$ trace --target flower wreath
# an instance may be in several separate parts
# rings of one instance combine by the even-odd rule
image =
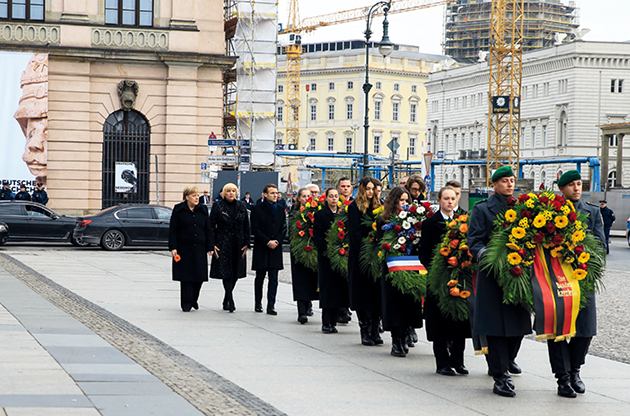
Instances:
[[[367,236],[362,240],[362,248],[359,259],[360,269],[361,273],[367,275],[376,281],[380,279],[382,272],[382,259],[383,253],[381,245],[377,238],[377,221],[384,209],[382,205],[372,211],[371,215],[366,212],[362,218],[362,225],[371,227],[371,230]]]
[[[457,321],[465,321],[469,319],[469,314],[467,298],[471,295],[473,284],[473,275],[477,270],[477,264],[472,262],[472,255],[469,251],[467,243],[468,215],[455,216],[446,226],[447,230],[441,244],[436,247],[428,276],[428,289],[437,296],[439,309],[445,316]]]
[[[297,261],[313,271],[317,271],[317,250],[314,244],[313,237],[313,228],[314,214],[320,209],[323,203],[320,198],[319,202],[310,197],[305,205],[300,208],[299,212],[295,211],[290,224],[290,245],[291,251]]]
[[[381,248],[383,252],[382,258],[385,260],[390,257],[405,256],[410,255],[413,249],[420,241],[422,221],[426,219],[430,212],[430,203],[425,202],[420,205],[417,204],[405,205],[381,228],[385,231],[381,241]],[[397,270],[399,271],[387,272],[386,277],[401,293],[413,295],[416,300],[421,303],[426,291],[426,271],[408,270]]]
[[[348,257],[349,253],[348,248],[349,244],[347,238],[347,219],[348,217],[347,210],[352,201],[348,200],[340,200],[338,203],[338,211],[334,221],[326,234],[327,248],[327,256],[329,259],[331,267],[334,271],[341,274],[347,278],[348,270]]]
[[[496,216],[493,226],[494,230],[491,236],[486,255],[482,258],[481,267],[496,275],[504,296],[504,302],[524,306],[529,312],[534,310],[531,279],[534,254],[538,246],[549,250],[551,257],[560,259],[562,263],[571,265],[573,277],[579,281],[580,291],[580,309],[586,306],[594,291],[600,289],[605,261],[603,248],[597,239],[586,227],[587,215],[576,210],[573,204],[549,190],[538,193],[523,194],[518,199],[510,198],[508,202],[508,209]]]

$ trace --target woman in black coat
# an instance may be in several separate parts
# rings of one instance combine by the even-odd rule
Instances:
[[[422,305],[416,301],[412,295],[402,293],[395,287],[391,283],[386,277],[388,273],[387,266],[385,263],[381,280],[382,317],[384,330],[391,332],[392,340],[392,344],[391,355],[399,357],[405,357],[409,350],[406,340],[408,328],[422,328]],[[399,186],[391,190],[385,202],[383,213],[377,222],[377,238],[382,238],[383,234],[382,226],[392,217],[393,213],[398,211],[402,204],[408,203],[411,199],[411,194],[404,188]]]
[[[336,188],[329,188],[326,192],[326,205],[314,215],[314,241],[318,251],[318,279],[320,291],[319,297],[322,310],[322,332],[327,333],[337,333],[336,325],[340,308],[347,308],[349,305],[348,292],[348,285],[346,279],[338,273],[332,270],[329,260],[325,253],[327,247],[326,238],[326,234],[335,219],[338,208],[339,195]]]
[[[471,337],[470,325],[469,321],[455,321],[443,315],[439,309],[437,296],[428,290],[424,305],[424,310],[427,338],[433,342],[433,348],[438,374],[451,376],[469,373],[464,364],[465,339]],[[446,232],[446,223],[452,219],[454,214],[454,209],[457,204],[457,197],[454,188],[447,187],[441,189],[438,193],[438,202],[441,209],[431,217],[425,220],[422,225],[422,236],[419,254],[420,260],[427,270],[430,270],[435,248],[441,243]],[[461,214],[466,213],[461,210]],[[429,278],[433,277],[429,273]]]
[[[212,230],[210,223],[206,206],[199,204],[199,189],[193,186],[187,186],[183,192],[183,202],[175,205],[170,219],[169,238],[168,246],[173,257],[172,270],[172,277],[174,281],[180,281],[181,293],[181,307],[184,312],[188,312],[193,308],[198,309],[198,299],[202,283],[208,280],[207,272],[208,268],[208,255],[212,256],[214,247]]]
[[[291,276],[294,302],[297,301],[298,317],[298,321],[302,324],[308,323],[308,316],[312,316],[312,300],[316,300],[319,298],[318,291],[318,279],[317,272],[310,269],[299,262],[291,252]],[[300,215],[300,207],[304,206],[311,196],[311,192],[306,188],[301,188],[298,192],[296,202],[292,208],[292,215]]]
[[[246,276],[246,252],[249,246],[250,229],[246,203],[236,199],[237,191],[236,185],[229,183],[224,186],[222,193],[223,198],[212,205],[210,216],[210,224],[214,234],[214,252],[210,272],[210,277],[216,279],[222,279],[225,292],[223,303],[223,309],[232,312],[236,309],[233,297],[233,290],[238,279]]]
[[[383,343],[378,330],[380,324],[381,294],[380,282],[375,281],[369,274],[361,272],[359,259],[363,246],[363,239],[367,237],[372,228],[371,224],[374,219],[373,210],[380,206],[375,190],[375,185],[371,177],[364,177],[360,182],[356,198],[348,207],[347,231],[349,247],[348,266],[348,277],[350,301],[350,308],[356,311],[359,322],[362,345],[372,346]],[[363,222],[366,215],[370,220],[369,224]]]

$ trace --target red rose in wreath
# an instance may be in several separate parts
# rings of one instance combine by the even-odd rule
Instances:
[[[583,245],[579,245],[574,248],[574,253],[579,256],[581,254],[584,252],[584,247]]]
[[[588,269],[588,265],[585,263],[579,263],[577,267],[582,270],[587,271]]]
[[[313,236],[313,229],[311,229],[313,228],[309,229],[309,234],[312,238]]]
[[[507,201],[507,205],[511,206],[515,205],[516,201],[516,199],[512,197],[510,197]]]
[[[339,239],[344,239],[345,235],[344,231],[339,231],[337,235]]]
[[[299,221],[297,221],[296,225],[298,229],[302,229],[302,223]]]
[[[393,229],[396,234],[398,234],[402,231],[402,227],[400,225],[396,224]]]
[[[431,204],[428,202],[423,202],[422,205],[426,210],[430,210],[431,208]]]
[[[556,245],[560,245],[564,240],[563,236],[560,234],[555,234],[552,238],[552,243]]]
[[[340,250],[339,248],[339,254],[341,255],[345,255],[346,252],[345,249],[341,248]]]
[[[521,210],[520,215],[522,216],[520,217],[531,219],[532,217],[532,215],[530,211],[525,210]]]
[[[337,227],[340,228],[345,228],[345,223],[344,225],[343,221],[339,220],[337,222]]]
[[[518,202],[523,203],[529,199],[530,198],[528,194],[523,194],[519,196],[518,201]]]
[[[577,214],[574,212],[570,212],[567,216],[568,220],[572,223],[576,221],[577,219]]]
[[[422,223],[420,221],[416,221],[418,222],[414,223],[414,229],[418,231],[420,231],[422,227]]]
[[[392,246],[388,243],[384,243],[383,242],[382,247],[385,251],[390,251],[391,247]]]
[[[522,275],[522,271],[520,267],[513,267],[510,271],[510,273],[514,276],[520,276]]]
[[[307,215],[307,216],[311,222],[314,221],[314,216],[312,212],[309,212]]]
[[[409,212],[413,214],[417,212],[417,207],[414,205],[412,205],[409,210]]]

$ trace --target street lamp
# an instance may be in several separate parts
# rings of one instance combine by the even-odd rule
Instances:
[[[395,47],[390,40],[388,34],[388,29],[389,23],[387,19],[387,15],[391,7],[391,0],[389,1],[380,1],[374,4],[369,10],[367,14],[365,37],[366,60],[365,67],[365,82],[363,85],[363,89],[365,96],[364,134],[364,145],[363,164],[362,177],[369,176],[368,130],[369,130],[369,92],[373,86],[369,82],[369,42],[372,34],[371,27],[373,13],[382,7],[384,12],[383,31],[383,36],[378,48],[380,54],[384,57],[389,56]]]

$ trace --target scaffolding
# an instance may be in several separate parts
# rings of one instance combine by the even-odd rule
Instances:
[[[251,168],[270,168],[274,163],[275,115],[276,99],[276,70],[277,16],[277,0],[224,0],[224,27],[226,39],[226,55],[239,56],[233,69],[224,73],[224,138],[239,141],[237,163],[242,165],[251,164]]]
[[[459,60],[477,61],[480,51],[488,51],[491,27],[491,0],[458,0],[455,4],[447,5],[445,14],[444,45],[444,54]],[[557,35],[566,34],[568,41],[572,39],[573,33],[579,26],[578,9],[573,1],[550,0],[546,1],[532,0],[525,0],[523,7],[523,52],[553,46],[557,41]]]

